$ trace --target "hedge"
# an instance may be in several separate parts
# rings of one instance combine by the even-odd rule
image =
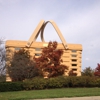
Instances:
[[[34,78],[30,80],[26,80],[23,82],[23,86],[25,89],[26,90],[42,89],[46,89],[57,88],[61,88],[76,87],[100,87],[100,78],[94,77],[83,76],[79,77],[73,76],[66,77],[60,76],[61,77],[49,78],[51,79],[38,78]]]
[[[46,88],[46,84],[47,84],[45,79],[43,78],[38,77],[31,79],[27,79],[23,81],[23,86],[25,90],[32,90],[41,89],[45,89]]]
[[[60,76],[58,77],[46,79],[40,77],[36,77],[32,79],[27,79],[22,82],[0,82],[0,92],[10,91],[14,91],[27,90],[37,90],[44,89],[59,88],[63,88],[78,87],[100,87],[100,78],[96,77],[83,76],[79,77],[73,76],[63,77],[65,76]]]
[[[21,82],[1,82],[0,85],[0,92],[15,91],[20,91],[24,89],[23,87],[23,83]]]

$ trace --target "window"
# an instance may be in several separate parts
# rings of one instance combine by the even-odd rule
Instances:
[[[77,66],[77,64],[72,64],[72,66]]]
[[[42,54],[36,53],[35,56],[40,56]]]
[[[70,50],[73,52],[78,52],[75,50]]]
[[[77,60],[76,59],[72,59],[72,62],[76,62]]]
[[[76,71],[78,70],[74,68],[71,70]]]
[[[35,51],[41,51],[41,48],[35,48]]]
[[[41,48],[35,48],[36,54],[35,52],[35,56],[40,56],[41,54]]]
[[[77,55],[72,54],[71,56],[73,57],[77,57]]]
[[[15,50],[20,50],[22,48],[18,47],[15,47]]]

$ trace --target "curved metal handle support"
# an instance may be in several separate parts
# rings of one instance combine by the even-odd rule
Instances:
[[[41,38],[42,42],[45,42],[43,35],[44,31],[45,28],[48,23],[51,23],[54,28],[58,34],[58,35],[60,38],[65,48],[65,49],[69,49],[68,48],[67,44],[64,38],[61,33],[61,32],[55,22],[51,20],[52,21],[49,21],[45,22],[41,30]]]

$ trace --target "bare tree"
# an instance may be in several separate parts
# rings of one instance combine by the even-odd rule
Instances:
[[[0,76],[3,75],[5,75],[5,50],[4,43],[4,39],[1,38],[0,41]]]

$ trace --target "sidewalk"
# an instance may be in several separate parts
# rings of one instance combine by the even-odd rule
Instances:
[[[79,97],[67,98],[56,98],[44,99],[33,99],[36,100],[100,100],[100,96],[93,96],[91,97]]]

